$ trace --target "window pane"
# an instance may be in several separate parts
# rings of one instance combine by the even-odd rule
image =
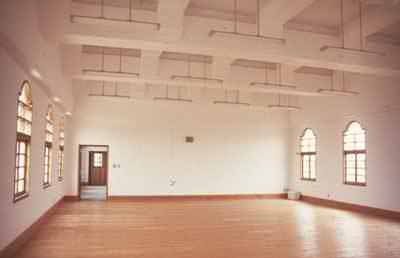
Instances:
[[[25,175],[25,167],[22,167],[18,168],[18,179],[24,179]]]
[[[20,145],[19,152],[19,153],[24,154],[26,151],[26,146],[25,142],[20,142],[20,143],[19,147]]]
[[[349,182],[355,182],[355,174],[347,174],[346,181]]]
[[[365,176],[358,175],[357,178],[358,182],[361,183],[366,183],[366,181]]]
[[[365,169],[361,168],[357,168],[357,175],[365,176],[366,172],[365,174]]]
[[[23,155],[19,155],[19,162],[18,166],[21,167],[25,166],[25,156]]]
[[[19,181],[18,182],[18,192],[23,192],[24,190],[24,182],[25,181],[21,180]]]

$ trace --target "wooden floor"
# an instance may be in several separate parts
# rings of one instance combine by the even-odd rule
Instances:
[[[103,202],[63,202],[37,235],[18,253],[17,257],[59,258],[66,257],[96,258],[133,257],[151,258],[184,257],[209,258],[278,258],[311,257],[328,258],[351,257],[400,258],[400,222],[387,219],[363,215],[351,212],[316,206],[299,202],[284,200],[235,200],[233,201],[163,201],[123,202],[119,201]]]

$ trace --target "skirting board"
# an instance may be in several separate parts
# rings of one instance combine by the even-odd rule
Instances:
[[[107,200],[114,201],[199,201],[220,200],[226,201],[233,200],[243,200],[266,199],[287,199],[287,193],[279,193],[277,194],[246,194],[224,195],[176,195],[154,196],[109,196]]]
[[[368,215],[377,216],[393,219],[400,220],[400,212],[376,208],[355,204],[354,204],[332,200],[325,199],[304,195],[302,195],[301,198],[302,201],[312,204],[317,205],[333,208],[344,210],[353,211]]]
[[[80,200],[79,196],[75,195],[67,195],[65,196],[64,197],[64,201],[78,201]]]
[[[21,249],[23,245],[29,241],[36,232],[40,229],[41,225],[42,225],[48,221],[48,220],[63,200],[65,198],[61,198],[51,207],[37,220],[29,227],[23,232],[13,241],[2,250],[0,250],[0,258],[10,258],[15,256],[17,252]]]

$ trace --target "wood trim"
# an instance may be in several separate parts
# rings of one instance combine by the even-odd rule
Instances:
[[[68,195],[64,196],[63,200],[68,202],[69,201],[79,201],[80,199],[79,195]]]
[[[48,220],[54,213],[56,209],[60,204],[63,200],[65,198],[61,198],[52,206],[38,219],[30,226],[23,232],[18,236],[17,235],[16,239],[9,244],[2,250],[0,250],[0,257],[3,258],[9,258],[14,257],[19,250],[37,233],[43,224],[45,224]]]
[[[315,197],[304,195],[302,195],[301,198],[302,201],[312,204],[322,206],[338,209],[358,212],[363,214],[375,216],[379,216],[399,220],[400,218],[400,212],[393,211],[361,205],[349,203],[333,200],[331,200]]]
[[[275,194],[243,194],[221,195],[167,195],[163,196],[159,195],[153,196],[109,196],[108,200],[111,201],[202,201],[219,200],[223,201],[234,200],[243,200],[266,199],[287,199],[287,193],[279,193]]]

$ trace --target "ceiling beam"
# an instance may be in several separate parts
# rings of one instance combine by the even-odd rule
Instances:
[[[297,15],[316,0],[295,0],[297,1],[289,0],[269,0],[261,7],[260,14],[260,24],[261,30],[265,33],[271,34],[271,32],[277,36],[282,36],[283,28],[286,23]]]
[[[168,35],[172,37],[172,39],[178,39],[182,35],[183,29],[183,23],[184,19],[185,11],[190,1],[188,0],[158,0],[158,11],[157,9],[158,16],[158,21],[161,25],[160,32],[164,34]]]
[[[149,79],[153,79],[158,77],[159,75],[159,58],[161,54],[161,51],[147,50],[142,50],[141,52],[140,65],[140,77],[142,78]]]
[[[375,57],[377,56],[363,56],[352,53],[320,52],[320,47],[323,45],[341,44],[339,39],[335,42],[325,36],[302,32],[300,38],[297,31],[289,31],[287,35],[287,43],[283,45],[264,42],[257,39],[239,38],[240,39],[212,38],[208,38],[208,32],[203,29],[204,35],[200,33],[205,24],[201,23],[196,24],[186,24],[185,30],[193,32],[197,32],[196,39],[192,39],[190,35],[185,35],[178,40],[172,41],[166,41],[164,35],[153,31],[139,33],[126,33],[117,30],[111,31],[101,27],[95,28],[88,28],[79,24],[71,24],[68,32],[65,37],[66,43],[87,45],[142,49],[143,50],[156,50],[204,55],[216,57],[226,57],[234,59],[244,59],[289,64],[297,66],[310,66],[335,70],[342,70],[357,73],[400,77],[400,64],[399,60],[390,55]]]
[[[380,31],[387,27],[396,23],[400,21],[400,2],[390,2],[369,10],[369,11],[363,14],[363,36],[367,37]],[[359,15],[353,19],[345,24],[344,29],[346,36],[359,35],[360,29],[360,22]]]

